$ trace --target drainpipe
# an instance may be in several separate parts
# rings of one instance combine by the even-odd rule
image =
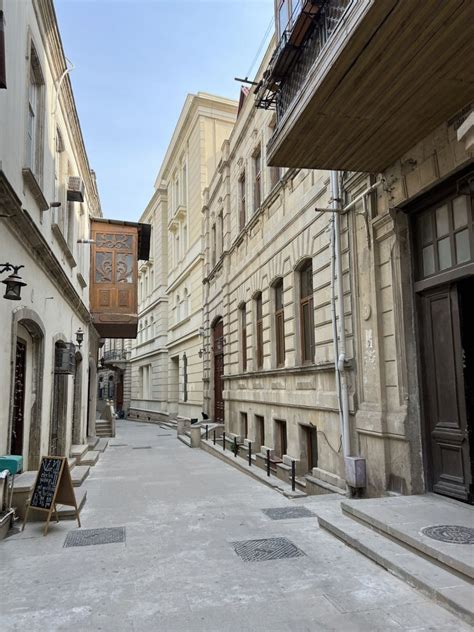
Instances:
[[[337,171],[331,171],[330,176],[332,202],[334,229],[333,249],[335,265],[335,269],[337,276],[337,298],[339,319],[338,326],[338,342],[337,373],[340,385],[340,412],[342,419],[342,435],[343,453],[345,458],[349,456],[351,451],[350,446],[349,411],[348,390],[347,377],[345,369],[346,351],[346,344],[344,310],[344,297],[340,231],[340,211],[342,207],[340,194],[339,177]]]
[[[335,373],[339,410],[340,430],[341,438],[343,435],[343,420],[342,413],[341,390],[340,378],[338,368],[339,347],[338,340],[336,306],[335,287],[335,282],[336,278],[335,269],[336,264],[335,257],[335,213],[332,212],[329,226],[330,234],[331,256],[331,315],[333,335],[334,360],[335,364]]]

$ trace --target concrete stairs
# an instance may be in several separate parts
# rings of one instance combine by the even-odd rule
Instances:
[[[88,450],[81,458],[79,462],[80,466],[94,466],[97,462],[99,458],[100,452],[96,450]]]
[[[113,436],[112,422],[104,419],[96,419],[96,436],[100,438],[103,437],[109,437],[109,438]]]
[[[86,465],[78,465],[80,466],[75,466],[71,472],[71,476],[74,488],[81,486],[84,481],[90,473],[90,466]]]
[[[469,545],[453,544],[441,546],[431,545],[428,538],[416,530],[411,536],[404,527],[395,528],[382,518],[383,512],[365,510],[364,503],[371,500],[349,500],[336,503],[330,508],[318,509],[317,513],[320,526],[392,573],[450,610],[472,625],[474,624],[474,589],[473,585],[474,571]],[[446,514],[443,519],[445,524],[460,524],[452,515]],[[430,524],[431,518],[425,509],[424,525]],[[459,554],[449,553],[449,547],[457,547]],[[399,523],[403,525],[404,516],[399,513]],[[391,499],[383,498],[378,501],[386,501]],[[407,503],[408,516],[410,507]],[[440,524],[439,520],[432,524]]]

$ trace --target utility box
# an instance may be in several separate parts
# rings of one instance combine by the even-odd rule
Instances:
[[[346,482],[349,487],[356,488],[362,488],[366,487],[366,458],[355,456],[349,456],[345,458]]]

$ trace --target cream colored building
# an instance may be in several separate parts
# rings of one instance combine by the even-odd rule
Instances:
[[[203,402],[202,361],[199,352],[202,346],[201,336],[203,321],[202,288],[203,270],[202,215],[203,190],[208,185],[219,161],[223,141],[229,136],[236,116],[236,103],[230,100],[202,93],[187,97],[172,138],[155,183],[155,192],[140,221],[152,224],[152,261],[141,266],[139,283],[140,311],[139,335],[131,355],[132,398],[130,411],[132,415],[155,418],[200,417]]]
[[[89,239],[89,217],[102,215],[94,174],[89,167],[53,5],[50,0],[1,0],[0,8],[5,28],[6,56],[6,87],[0,90],[0,262],[24,266],[19,272],[26,286],[22,287],[20,301],[0,299],[0,322],[2,333],[0,348],[0,453],[23,454],[25,469],[36,469],[41,456],[49,453],[69,455],[71,444],[84,443],[87,436],[95,434],[96,371],[98,336],[90,322],[89,305],[89,245],[80,241]],[[79,348],[77,332],[83,330],[84,340]],[[10,273],[3,272],[2,281]]]

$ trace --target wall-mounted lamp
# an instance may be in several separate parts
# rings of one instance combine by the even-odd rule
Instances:
[[[82,329],[80,328],[76,331],[75,336],[76,334],[76,340],[78,348],[81,348],[82,343],[84,339],[84,333]]]
[[[200,359],[203,357],[204,353],[206,353],[206,350],[201,348],[200,350],[199,348],[198,355]]]
[[[18,270],[25,267],[23,265],[17,266],[8,263],[0,264],[0,274],[11,271],[14,273],[1,282],[7,286],[3,297],[8,300],[21,300],[21,288],[27,285],[18,274]]]

